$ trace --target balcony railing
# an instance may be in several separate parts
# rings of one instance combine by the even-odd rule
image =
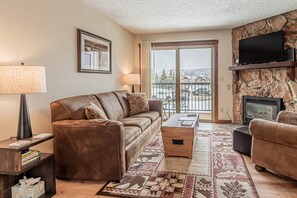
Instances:
[[[198,112],[203,111],[210,112],[212,109],[212,98],[211,83],[202,82],[200,83],[181,83],[180,102],[180,108],[181,112]],[[165,114],[167,112],[172,113],[176,111],[176,98],[175,100],[176,92],[176,83],[152,83],[152,98],[159,99],[163,100]]]

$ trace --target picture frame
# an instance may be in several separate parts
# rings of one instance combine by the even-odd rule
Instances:
[[[88,32],[80,29],[77,29],[77,40],[78,64],[78,72],[89,73],[100,73],[111,74],[112,72],[111,56],[112,42],[109,40]]]

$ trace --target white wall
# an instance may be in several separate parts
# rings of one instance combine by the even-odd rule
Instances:
[[[134,35],[115,23],[104,17],[95,10],[79,0],[0,0],[0,65],[19,65],[21,61],[28,65],[42,65],[46,67],[47,87],[47,93],[27,95],[28,104],[31,116],[31,122],[33,129],[33,133],[47,132],[51,132],[50,121],[50,111],[49,106],[50,102],[56,99],[74,95],[95,93],[119,89],[123,88],[119,79],[122,74],[132,72],[134,68]],[[112,41],[112,74],[99,74],[77,73],[77,56],[76,27],[108,39]],[[14,95],[8,96],[0,95],[0,140],[16,135],[19,106],[19,95]],[[52,148],[49,144],[46,148]]]
[[[222,109],[227,108],[230,115],[232,118],[232,104],[233,106],[232,90],[227,90],[227,85],[232,85],[232,73],[227,68],[232,65],[232,53],[231,34],[231,30],[217,30],[215,31],[188,32],[174,33],[148,34],[138,35],[135,36],[135,45],[136,53],[135,59],[136,71],[138,71],[139,62],[138,57],[138,43],[142,41],[177,41],[200,40],[214,40],[214,39],[219,41],[218,48],[218,78],[219,84],[218,89],[219,93],[218,96],[219,114],[218,116],[219,120],[230,120],[226,112],[221,112]]]

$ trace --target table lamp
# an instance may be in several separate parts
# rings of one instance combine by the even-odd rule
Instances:
[[[46,86],[45,67],[41,66],[0,66],[0,94],[21,94],[20,99],[20,106],[18,126],[17,139],[23,139],[27,138],[32,137],[32,132],[29,114],[26,101],[26,95],[24,94],[46,92]]]
[[[123,80],[124,84],[128,85],[132,85],[132,93],[134,93],[134,85],[140,85],[140,74],[125,74]]]

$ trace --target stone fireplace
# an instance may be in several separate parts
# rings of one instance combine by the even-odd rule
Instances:
[[[233,117],[235,123],[242,123],[242,100],[243,96],[252,96],[272,98],[282,98],[286,109],[292,111],[297,111],[297,85],[296,80],[293,81],[288,77],[286,68],[282,69],[260,69],[239,71],[239,79],[233,78]],[[285,48],[293,48],[297,49],[297,10],[295,10],[290,12],[259,21],[235,28],[232,31],[232,47],[233,63],[234,65],[239,56],[238,51],[239,40],[242,39],[265,34],[278,31],[283,30],[285,34]]]

